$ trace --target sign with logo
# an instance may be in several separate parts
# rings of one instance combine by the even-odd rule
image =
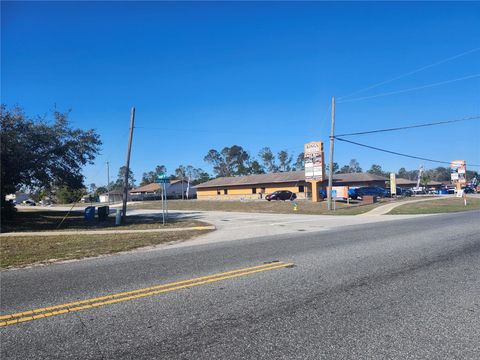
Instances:
[[[312,142],[304,144],[304,153],[305,175],[306,180],[316,180],[323,181],[324,177],[324,159],[323,142],[316,141]]]
[[[396,195],[396,174],[394,173],[390,173],[390,192],[392,196],[395,195]]]
[[[450,166],[451,177],[451,181],[455,183],[464,184],[466,183],[466,165],[465,160],[453,160],[455,161],[451,161]]]

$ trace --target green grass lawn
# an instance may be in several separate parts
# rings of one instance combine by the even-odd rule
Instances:
[[[86,221],[82,212],[76,211],[70,213],[60,227],[59,226],[67,211],[50,210],[38,208],[22,208],[13,214],[12,218],[2,222],[1,232],[10,232],[37,231],[47,231],[84,230],[97,230],[101,229],[108,230],[115,230],[164,228],[162,224],[161,216],[128,216],[126,225],[115,226],[115,215],[110,215],[107,220],[101,222],[95,219],[94,221]],[[205,224],[197,221],[187,219],[177,220],[171,219],[164,227],[185,227],[200,226]]]
[[[191,238],[195,236],[209,232],[211,230],[187,230],[189,231],[143,233],[117,234],[60,235],[52,236],[26,236],[4,237],[0,237],[0,267],[4,268],[9,267],[16,267],[23,266],[35,263],[47,263],[62,260],[76,259],[101,255],[130,250],[141,247],[149,246],[176,241],[183,241]]]
[[[350,204],[343,202],[336,202],[336,211],[327,211],[327,201],[315,203],[310,201],[300,200],[296,201],[297,206],[297,210],[294,210],[294,202],[288,201],[245,201],[235,200],[227,201],[205,200],[190,200],[186,201],[178,200],[172,200],[167,203],[170,210],[211,211],[242,212],[261,213],[287,213],[310,214],[347,215],[354,215],[366,212],[386,202],[381,202],[374,204],[364,205],[360,202],[355,201]],[[148,209],[161,209],[161,201],[146,201],[144,202],[134,202],[129,208]],[[383,201],[391,201],[387,199]]]
[[[442,213],[466,211],[472,210],[476,210],[480,209],[480,199],[476,198],[467,198],[467,206],[465,206],[462,198],[446,198],[446,199],[427,201],[408,204],[403,205],[396,208],[390,211],[389,214],[397,215],[404,214],[423,214]]]

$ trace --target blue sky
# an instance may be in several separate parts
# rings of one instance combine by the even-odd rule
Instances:
[[[55,107],[59,110],[71,109],[71,120],[76,127],[97,129],[105,145],[95,165],[85,168],[86,183],[106,184],[106,160],[110,161],[112,178],[125,161],[130,107],[135,106],[137,110],[131,165],[138,182],[142,173],[164,163],[171,172],[180,164],[189,164],[212,171],[202,159],[209,149],[239,144],[255,156],[262,147],[269,146],[275,151],[286,149],[297,154],[302,151],[304,142],[315,140],[328,141],[330,122],[329,107],[332,95],[340,97],[355,91],[472,49],[480,48],[480,2],[405,3],[251,2],[246,3],[108,2],[2,2],[1,101],[9,106],[21,105],[28,115],[44,114]],[[460,118],[480,114],[480,77],[394,95],[337,104],[336,133],[342,133]],[[441,160],[465,159],[469,163],[480,164],[480,120],[401,132],[361,136],[351,140],[395,151]],[[368,96],[430,84],[480,73],[480,50],[351,97]],[[386,170],[413,169],[423,164],[429,169],[437,164],[399,157],[337,142],[334,160],[342,165],[355,157],[366,170],[375,162]]]

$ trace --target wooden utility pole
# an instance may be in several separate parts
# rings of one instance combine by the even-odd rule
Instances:
[[[109,167],[109,161],[106,161],[107,169],[107,190],[108,202],[110,205],[110,184]]]
[[[125,223],[126,219],[127,202],[128,196],[128,186],[129,168],[131,149],[133,134],[134,125],[135,111],[135,107],[132,107],[131,111],[130,122],[130,128],[128,146],[126,160],[124,180],[123,198],[122,215],[122,223]]]
[[[334,142],[334,136],[335,114],[335,99],[336,98],[332,97],[332,101],[331,126],[330,140],[329,163],[328,185],[327,192],[327,204],[328,210],[332,210],[332,196],[333,174],[333,164]]]

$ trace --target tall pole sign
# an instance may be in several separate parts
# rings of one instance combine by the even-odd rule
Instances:
[[[312,183],[312,201],[317,203],[318,199],[318,183],[324,180],[325,165],[324,164],[324,153],[323,142],[318,141],[315,141],[304,144],[305,179]]]
[[[465,160],[455,160],[450,162],[450,167],[451,179],[452,183],[456,185],[457,189],[460,189],[462,186],[466,184],[466,164]]]

